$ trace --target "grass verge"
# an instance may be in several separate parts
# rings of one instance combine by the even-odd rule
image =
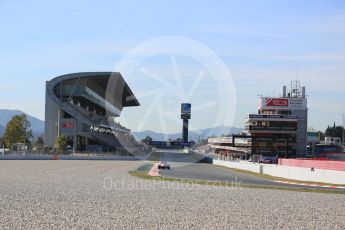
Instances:
[[[144,172],[148,173],[151,169],[153,167],[153,163],[145,163],[145,164],[141,166],[137,169],[135,170],[139,172]]]

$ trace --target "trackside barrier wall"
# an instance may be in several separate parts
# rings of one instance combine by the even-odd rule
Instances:
[[[310,160],[290,159],[279,159],[278,163],[279,165],[297,167],[310,168],[319,169],[330,170],[341,171],[345,171],[345,162],[343,161],[322,160]]]
[[[262,173],[268,175],[289,179],[302,181],[319,182],[324,183],[341,184],[345,184],[345,171],[341,171],[318,169],[314,167],[313,171],[311,168],[298,167],[279,165],[257,164],[247,162],[235,162],[219,160],[213,160],[214,165],[222,166],[230,168],[245,170],[257,173]]]

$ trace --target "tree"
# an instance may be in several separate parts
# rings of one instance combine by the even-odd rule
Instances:
[[[67,148],[68,142],[68,138],[66,136],[62,135],[60,135],[60,136],[56,138],[56,144],[55,142],[56,146],[57,152],[61,154],[65,153],[65,152]]]
[[[25,114],[21,114],[23,115],[17,115],[15,116],[7,123],[5,132],[4,137],[4,141],[7,148],[10,148],[12,144],[17,143],[22,143],[27,144],[25,143],[30,143],[30,138],[32,138],[33,137],[32,132],[30,129],[31,125],[27,118]]]
[[[182,138],[178,138],[174,141],[178,142],[182,142]]]
[[[148,144],[153,140],[150,136],[146,136],[142,141],[143,143]]]
[[[335,137],[342,138],[343,133],[344,129],[342,126],[336,126],[334,122],[334,124],[333,127],[328,126],[328,127],[325,132],[325,136]]]
[[[325,133],[320,131],[318,132],[319,140],[324,140],[325,138]]]
[[[41,152],[43,150],[44,146],[44,142],[42,137],[38,137],[38,138],[35,143],[34,146],[34,147],[37,152]]]
[[[38,137],[37,141],[36,139],[35,145],[39,145],[43,146],[44,144],[43,138],[42,137]]]

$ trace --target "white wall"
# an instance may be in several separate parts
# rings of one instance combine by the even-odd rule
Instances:
[[[235,162],[219,160],[214,160],[213,164],[226,167],[245,170],[258,173],[261,173],[277,177],[302,181],[320,182],[324,183],[341,184],[345,184],[345,171],[340,171],[326,170],[316,169],[313,171],[309,168],[294,167],[288,166],[275,165],[261,164],[256,164],[248,162]]]

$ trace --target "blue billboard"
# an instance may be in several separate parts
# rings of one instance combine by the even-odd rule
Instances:
[[[184,114],[190,114],[191,112],[191,103],[182,103],[181,106],[181,113]]]

